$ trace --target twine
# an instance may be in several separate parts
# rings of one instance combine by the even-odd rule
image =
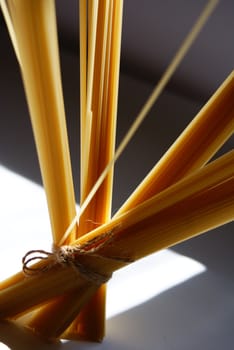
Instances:
[[[69,245],[64,245],[60,247],[53,247],[52,252],[50,252],[43,250],[31,250],[26,253],[22,260],[22,269],[26,276],[31,276],[38,273],[42,273],[50,269],[54,266],[58,264],[64,267],[71,267],[79,274],[87,280],[95,284],[100,285],[106,283],[112,276],[112,272],[108,273],[104,273],[96,271],[92,268],[88,267],[85,263],[79,261],[79,257],[84,256],[91,256],[103,259],[119,261],[126,263],[133,262],[127,257],[106,257],[101,255],[98,251],[106,245],[111,243],[113,235],[113,230],[108,232],[100,235],[84,243],[73,246]],[[31,267],[31,263],[37,261],[42,261],[47,260],[47,264],[43,266]]]

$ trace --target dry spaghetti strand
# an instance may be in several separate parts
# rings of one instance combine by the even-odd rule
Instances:
[[[65,116],[62,91],[57,40],[57,34],[55,12],[55,5],[53,0],[44,1],[44,0],[33,1],[29,0],[19,1],[9,0],[8,2],[19,53],[22,75],[35,139],[44,186],[46,192],[54,243],[58,244],[66,229],[76,214],[75,205],[75,200],[72,175]],[[73,229],[73,238],[75,238],[74,231]]]

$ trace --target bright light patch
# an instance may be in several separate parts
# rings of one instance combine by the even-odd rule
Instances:
[[[108,285],[107,304],[107,318],[110,318],[116,315],[134,307],[183,282],[205,271],[206,269],[204,265],[192,259],[171,251],[169,250],[165,250],[154,254],[122,269],[114,274]]]
[[[1,252],[0,257],[1,261],[0,268],[0,279],[4,279],[13,274],[21,269],[21,260],[27,251],[34,249],[51,249],[51,232],[45,195],[44,191],[42,187],[23,177],[10,171],[2,166],[0,166],[0,211],[1,215],[0,226],[0,246]]]
[[[6,345],[1,342],[0,343],[0,350],[9,350],[10,348]]]

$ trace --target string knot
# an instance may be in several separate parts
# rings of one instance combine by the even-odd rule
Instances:
[[[31,276],[37,273],[42,273],[51,268],[55,265],[59,264],[65,267],[72,267],[76,272],[80,274],[87,280],[93,283],[100,285],[107,282],[111,277],[113,273],[102,273],[93,269],[89,267],[79,259],[82,256],[93,256],[102,259],[112,259],[110,258],[106,258],[99,254],[98,250],[105,245],[111,241],[112,235],[112,231],[110,231],[92,239],[85,243],[72,246],[70,245],[64,245],[60,247],[53,247],[52,253],[44,250],[31,250],[26,253],[22,260],[23,265],[22,269],[26,276]],[[46,260],[48,264],[36,266],[31,264],[37,261],[38,262]]]

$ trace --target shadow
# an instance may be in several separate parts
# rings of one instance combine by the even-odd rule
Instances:
[[[209,271],[213,271],[221,276],[224,284],[228,280],[233,282],[234,262],[234,256],[233,251],[234,241],[234,237],[233,233],[234,223],[230,221],[230,223],[212,230],[206,233],[192,239],[179,244],[171,248],[171,250],[183,255],[187,256],[205,265]]]
[[[165,292],[153,299],[107,321],[107,338],[114,339],[113,346],[109,347],[104,343],[102,349],[110,349],[115,350],[125,349],[140,350],[144,349],[149,350],[153,349],[174,350],[195,350],[199,349],[214,350],[218,350],[222,349],[229,350],[233,349],[234,335],[234,306],[233,299],[234,285],[222,285],[220,276],[208,271],[180,285]]]
[[[105,350],[152,350],[156,349],[165,350],[195,350],[199,349],[214,350],[218,350],[222,349],[229,350],[233,349],[234,335],[234,305],[233,300],[234,290],[234,286],[233,282],[224,284],[222,276],[209,270],[204,273],[197,276],[171,289],[132,309],[117,315],[107,321],[106,332],[107,335],[102,344],[67,341],[63,343],[53,344],[48,344],[33,335],[27,330],[21,328],[13,323],[7,322],[2,322],[0,326],[0,340],[13,350],[25,350],[32,349],[55,350],[59,349],[66,350],[74,350],[78,348],[82,350],[100,349]]]
[[[0,321],[0,344],[3,343],[7,346],[12,350],[42,350],[40,349],[47,350],[56,350],[61,349],[61,343],[57,342],[52,344],[44,341],[29,330],[21,326],[14,322],[8,321]],[[1,344],[0,347],[1,349]]]
[[[46,341],[41,338],[28,329],[21,326],[15,322],[9,321],[0,321],[0,349],[2,349],[1,344],[4,344],[8,348],[12,350],[58,350],[83,349],[98,349],[102,348],[103,344],[99,343],[95,343],[76,341],[60,341],[52,342]],[[112,346],[110,341],[108,340],[104,342],[110,346]]]

